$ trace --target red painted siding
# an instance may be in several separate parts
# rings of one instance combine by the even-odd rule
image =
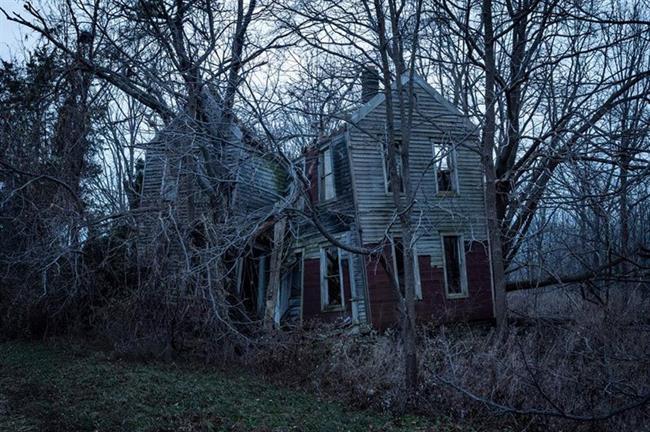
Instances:
[[[304,264],[303,297],[303,320],[306,321],[316,319],[330,322],[343,317],[351,316],[351,290],[349,272],[348,261],[344,260],[342,264],[343,269],[344,291],[344,311],[321,311],[320,271],[320,259],[305,259]]]
[[[465,246],[468,287],[468,297],[460,299],[448,299],[445,294],[444,281],[444,271],[441,266],[431,267],[430,256],[418,256],[423,299],[416,302],[416,311],[418,320],[441,322],[493,319],[492,297],[487,246],[481,242],[466,242]],[[389,276],[376,257],[367,261],[367,271],[372,322],[375,327],[382,329],[398,324],[399,313],[394,289],[390,285]]]
[[[366,262],[366,267],[371,318],[372,326],[383,329],[397,323],[399,318],[399,312],[397,302],[397,297],[391,284],[388,274],[383,267],[378,256],[370,256]],[[385,250],[384,254],[387,258],[389,255]]]

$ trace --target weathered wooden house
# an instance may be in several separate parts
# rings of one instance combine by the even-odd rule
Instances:
[[[293,277],[294,284],[286,287],[287,306],[295,305],[302,320],[318,319],[328,321],[340,319],[386,328],[398,322],[397,297],[388,275],[393,274],[398,285],[403,282],[403,265],[414,265],[416,279],[416,310],[418,319],[424,321],[480,320],[493,318],[493,296],[487,239],[482,171],[477,146],[479,138],[477,127],[421,78],[414,77],[416,112],[411,130],[410,153],[411,179],[417,190],[413,224],[417,227],[416,240],[411,246],[417,258],[412,264],[403,263],[400,232],[395,227],[395,214],[387,168],[385,127],[386,117],[384,94],[378,92],[379,84],[376,75],[365,73],[362,105],[349,118],[344,127],[304,152],[302,162],[311,185],[310,198],[323,224],[334,237],[345,244],[368,248],[379,247],[380,254],[367,256],[350,253],[334,246],[311,224],[300,224],[294,250],[294,263],[300,274]],[[401,134],[397,117],[397,141]],[[386,263],[392,266],[388,273]]]
[[[261,318],[272,302],[274,321],[299,324],[312,320],[351,322],[385,328],[398,322],[397,298],[390,277],[394,277],[396,285],[403,284],[403,266],[413,264],[416,277],[417,314],[420,321],[482,320],[494,318],[493,296],[487,239],[482,171],[478,151],[479,130],[471,122],[421,78],[414,77],[416,112],[411,130],[410,152],[411,178],[416,191],[413,225],[417,227],[414,245],[403,245],[397,227],[387,167],[384,94],[379,92],[378,78],[372,72],[363,75],[363,97],[359,107],[337,131],[305,150],[298,162],[309,182],[308,196],[318,218],[328,233],[342,243],[378,251],[371,255],[354,254],[335,246],[303,217],[284,217],[290,229],[280,231],[281,239],[272,239],[270,229],[249,243],[246,250],[236,251],[231,272],[232,290],[251,313]],[[197,194],[196,158],[190,156],[197,146],[187,144],[190,133],[177,124],[148,146],[144,179],[143,202],[156,203],[172,200],[174,211],[186,221],[198,220],[202,206],[211,205]],[[242,217],[255,213],[262,222],[286,196],[285,175],[274,156],[256,151],[255,139],[236,126],[232,133],[243,144],[232,147],[240,150],[231,157],[235,192],[229,206]],[[270,290],[273,247],[284,243],[275,277],[277,290]],[[417,260],[404,264],[403,247],[412,247]],[[399,116],[396,125],[398,143],[401,134]],[[170,194],[168,178],[176,179]]]

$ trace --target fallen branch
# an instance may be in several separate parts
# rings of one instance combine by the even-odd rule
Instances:
[[[515,291],[533,289],[556,285],[562,285],[589,281],[597,278],[604,272],[625,262],[632,262],[627,256],[621,256],[593,270],[563,277],[557,276],[553,276],[543,279],[528,280],[512,282],[506,285],[506,291],[510,292]],[[635,254],[643,259],[646,255],[644,254],[647,249],[640,246]]]

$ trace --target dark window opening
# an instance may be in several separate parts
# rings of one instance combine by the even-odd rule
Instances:
[[[339,252],[336,247],[330,247],[323,249],[324,265],[324,273],[323,277],[325,286],[323,287],[325,296],[323,303],[325,307],[339,307],[343,306],[342,289],[341,265]]]
[[[448,170],[440,170],[437,172],[438,192],[452,192],[453,188],[451,178],[451,172]]]
[[[456,235],[443,235],[443,247],[445,270],[446,291],[449,296],[463,296],[467,293],[466,289],[464,259],[464,246],[463,248],[461,237]]]
[[[390,166],[389,155],[387,145],[384,140],[380,137],[382,144],[383,159],[385,178],[385,187],[387,192],[392,192],[392,187]],[[401,156],[402,152],[402,143],[400,139],[395,139],[395,160],[396,164],[397,172],[399,179],[400,192],[404,192],[403,172]]]
[[[401,238],[395,238],[393,246],[394,255],[393,268],[394,274],[401,293],[404,295],[405,291],[405,268],[406,264],[404,250],[404,245]],[[422,299],[422,295],[419,264],[417,256],[417,252],[414,247],[412,252],[413,266],[413,273],[415,289],[415,299]]]

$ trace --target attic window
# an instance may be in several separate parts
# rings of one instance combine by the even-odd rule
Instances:
[[[435,172],[436,176],[437,193],[444,193],[457,192],[458,190],[457,177],[455,159],[455,152],[453,146],[436,143],[432,144],[433,151]]]
[[[382,144],[383,164],[385,185],[385,189],[386,193],[391,193],[392,191],[391,177],[388,148],[386,142],[383,138],[379,138]],[[402,141],[399,139],[395,139],[395,157],[399,179],[400,192],[404,192],[403,174],[401,157]]]
[[[320,172],[320,180],[319,184],[320,198],[323,201],[335,198],[336,196],[334,178],[332,155],[331,148],[325,148],[320,154],[319,166],[321,167]]]

